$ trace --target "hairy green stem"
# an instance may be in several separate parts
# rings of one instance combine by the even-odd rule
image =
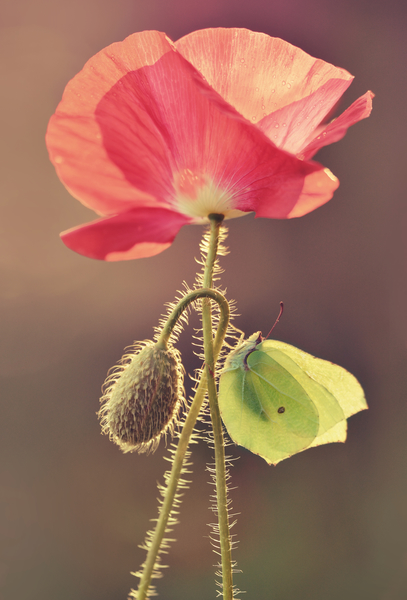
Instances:
[[[222,584],[223,600],[233,600],[233,583],[230,530],[228,512],[227,479],[223,433],[220,412],[218,403],[215,379],[215,367],[216,361],[213,341],[211,307],[209,297],[203,301],[202,316],[203,328],[204,350],[209,403],[212,423],[215,454],[215,473],[218,521],[221,554]],[[219,229],[222,222],[218,215],[210,215],[211,227],[209,249],[207,257],[207,265],[212,263],[212,268],[210,267],[204,270],[209,279],[204,279],[204,286],[212,287],[212,280],[213,266],[216,259],[219,237]]]
[[[225,333],[229,320],[229,306],[225,297],[219,292],[213,289],[207,288],[204,287],[190,292],[183,297],[175,307],[169,316],[157,340],[156,345],[166,349],[169,339],[174,328],[183,311],[184,311],[191,302],[201,298],[215,301],[219,306],[221,314],[218,331],[225,329]]]
[[[147,556],[143,568],[136,596],[137,600],[143,600],[147,598],[153,572],[174,502],[182,470],[184,460],[194,427],[204,400],[207,387],[207,369],[204,368],[195,395],[180,435],[165,493],[159,515],[153,535],[150,541]],[[214,342],[212,336],[212,328],[210,334],[210,344],[212,348],[211,362],[212,366],[212,373],[226,334],[229,318],[229,306],[225,298],[218,292],[210,288],[212,284],[213,271],[216,258],[219,235],[219,226],[222,219],[218,219],[216,241],[212,244],[212,234],[204,272],[204,282],[205,288],[193,291],[181,299],[169,317],[157,341],[158,345],[166,346],[176,321],[189,303],[199,298],[204,298],[203,303],[209,306],[210,327],[211,326],[210,307],[210,298],[218,303],[221,311],[219,324]]]

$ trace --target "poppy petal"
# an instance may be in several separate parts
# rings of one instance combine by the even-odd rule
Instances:
[[[339,187],[339,181],[329,170],[321,167],[308,175],[302,180],[291,178],[285,187],[281,189],[280,193],[274,202],[269,202],[265,196],[256,208],[256,218],[261,217],[283,219],[303,216],[321,206],[330,200],[334,192]],[[295,202],[291,201],[295,197],[297,198]]]
[[[374,96],[373,92],[368,91],[356,101],[337,118],[327,125],[319,127],[315,133],[313,138],[305,147],[301,152],[301,157],[307,160],[311,158],[321,147],[338,141],[343,138],[350,126],[370,115],[372,108],[372,100]]]
[[[293,154],[298,155],[317,128],[348,87],[351,81],[339,79],[331,79],[323,86],[305,98],[295,101],[265,117],[258,123],[258,127],[279,147]]]
[[[278,38],[272,38],[265,34],[237,28],[215,28],[192,32],[174,43],[181,54],[199,70],[211,86],[229,103],[251,122],[256,123],[266,116],[288,105],[311,95],[331,79],[342,80],[345,86],[349,85],[353,78],[347,71],[315,58],[298,48]]]
[[[67,85],[60,103],[48,126],[46,141],[51,159],[59,176],[70,192],[84,204],[102,215],[116,214],[122,210],[129,210],[132,206],[145,205],[153,205],[157,202],[150,190],[136,189],[115,162],[111,160],[105,147],[100,125],[95,116],[97,108],[106,94],[114,88],[119,103],[108,120],[111,127],[118,127],[118,146],[121,138],[125,139],[133,124],[120,118],[120,110],[125,101],[120,101],[120,82],[128,73],[156,63],[165,54],[175,52],[172,43],[163,32],[147,31],[131,35],[122,42],[112,44],[91,58],[80,72]],[[161,146],[154,138],[154,133],[145,125],[146,145],[151,144],[151,152],[148,158],[157,153],[151,164],[158,178],[161,172],[168,178],[166,161]]]
[[[135,209],[113,216],[97,220],[61,233],[62,240],[67,247],[82,255],[96,259],[111,261],[128,260],[156,255],[170,246],[182,226],[192,222],[186,217],[176,212],[161,208],[144,207]]]

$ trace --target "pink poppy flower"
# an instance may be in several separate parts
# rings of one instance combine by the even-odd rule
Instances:
[[[346,71],[314,58],[286,42],[244,29],[208,29],[191,33],[174,43],[163,33],[152,31],[137,33],[104,49],[88,61],[81,72],[67,85],[62,100],[50,121],[46,138],[51,159],[61,180],[72,194],[103,218],[62,233],[61,237],[68,247],[85,256],[112,261],[151,256],[168,248],[183,225],[207,222],[209,213],[219,213],[230,219],[254,210],[257,217],[289,218],[302,216],[327,202],[339,184],[335,176],[318,163],[310,160],[320,147],[343,138],[348,127],[370,114],[373,94],[369,91],[331,123],[321,124],[352,81],[352,76]]]

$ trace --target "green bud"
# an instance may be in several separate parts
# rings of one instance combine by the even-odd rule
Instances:
[[[124,452],[155,450],[161,437],[168,432],[172,433],[183,397],[183,372],[179,352],[171,345],[165,349],[152,342],[146,342],[144,346],[140,344],[135,345],[135,353],[126,355],[122,359],[121,364],[107,379],[103,387],[102,407],[99,413],[103,433],[108,434],[111,440],[118,444]]]

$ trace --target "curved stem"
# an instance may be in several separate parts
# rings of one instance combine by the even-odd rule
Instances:
[[[141,576],[136,598],[140,600],[145,600],[148,596],[148,591],[160,548],[171,513],[173,506],[185,456],[195,424],[197,419],[204,399],[207,386],[207,375],[204,370],[180,435],[165,493],[156,526],[150,542],[146,559]],[[199,298],[210,298],[219,304],[221,311],[220,320],[213,347],[214,361],[218,356],[225,337],[229,319],[229,305],[223,295],[214,290],[204,288],[190,293],[181,300],[170,315],[157,342],[165,348],[173,328],[182,311],[187,307],[189,303]]]
[[[206,378],[208,383],[208,396],[213,430],[215,454],[215,473],[217,504],[217,509],[221,554],[223,600],[233,600],[233,585],[230,530],[228,512],[227,485],[227,479],[223,433],[220,412],[218,403],[215,379],[215,365],[216,361],[213,341],[211,307],[209,299],[205,299],[203,303],[202,314]],[[209,280],[209,274],[213,272],[213,265],[216,258],[219,236],[219,230],[221,222],[217,217],[220,215],[210,215],[211,223],[211,229],[209,249],[207,259],[207,267],[210,262],[212,266],[204,271],[208,276],[208,280],[204,280],[204,286],[212,286],[212,279]]]
[[[168,318],[157,340],[156,344],[165,349],[167,345],[172,332],[178,320],[183,312],[191,302],[201,298],[212,300],[216,302],[219,306],[221,314],[218,330],[225,328],[226,330],[229,320],[229,305],[225,297],[219,292],[213,289],[204,287],[196,290],[194,290],[187,294],[180,300],[171,313]]]

